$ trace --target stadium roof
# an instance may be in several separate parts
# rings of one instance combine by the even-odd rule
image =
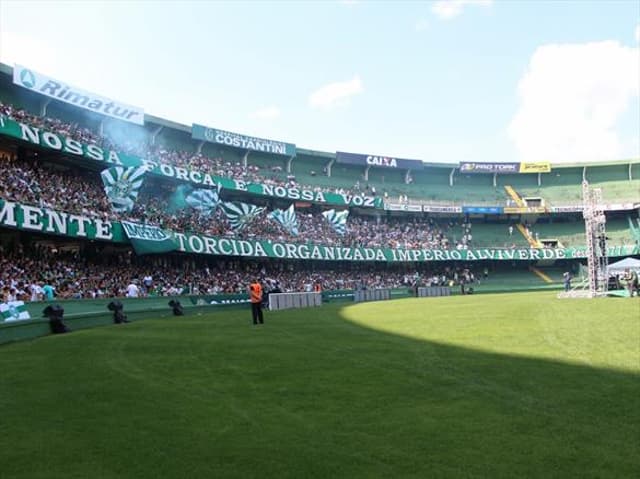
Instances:
[[[640,163],[640,157],[634,159],[581,163],[552,163],[552,168],[555,169],[611,166],[618,165],[624,165]],[[158,117],[145,113],[145,121],[191,134],[192,129],[190,125],[186,125],[166,119]],[[305,155],[329,158],[335,158],[335,152],[327,152],[301,148],[297,148],[297,152]],[[424,167],[445,168],[455,168],[459,166],[457,163],[446,163],[430,162],[422,161]],[[0,62],[0,72],[13,78],[13,67]]]

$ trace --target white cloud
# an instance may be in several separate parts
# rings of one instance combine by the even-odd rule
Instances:
[[[327,110],[348,104],[349,98],[363,92],[363,86],[360,78],[357,74],[351,80],[326,84],[315,91],[308,97],[309,105],[313,108]]]
[[[416,32],[421,32],[427,30],[429,26],[429,24],[427,20],[423,18],[419,18],[414,27]]]
[[[514,142],[521,161],[533,161],[570,162],[620,159],[634,153],[627,150],[633,139],[621,138],[616,129],[618,120],[639,94],[639,49],[624,46],[614,40],[594,43],[576,44],[553,44],[541,46],[534,52],[526,72],[519,82],[518,91],[520,106],[508,128],[509,135]]]
[[[262,108],[248,114],[249,119],[267,120],[275,119],[280,117],[281,113],[280,109],[275,106],[270,106],[268,107]]]
[[[432,4],[432,12],[441,19],[448,20],[460,15],[467,5],[473,5],[485,7],[491,6],[494,0],[438,0]]]

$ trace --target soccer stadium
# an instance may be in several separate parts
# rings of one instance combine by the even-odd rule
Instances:
[[[18,62],[0,65],[0,313],[1,478],[240,477],[444,477],[627,478],[640,474],[640,157],[571,162],[461,159],[457,162],[403,158],[380,151],[323,151],[298,145],[295,138],[266,139],[219,124],[182,123],[90,90],[70,76],[62,78]],[[488,7],[492,2],[432,2],[433,15],[457,16],[465,3]]]

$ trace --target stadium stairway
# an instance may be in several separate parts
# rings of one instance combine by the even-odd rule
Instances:
[[[517,228],[520,232],[526,239],[530,246],[534,248],[541,248],[542,244],[534,238],[524,225],[520,223],[516,225]]]
[[[546,283],[553,283],[553,281],[546,273],[542,271],[539,268],[532,266],[528,269],[540,278]]]
[[[518,207],[522,207],[523,208],[527,206],[525,201],[522,198],[515,190],[512,186],[508,185],[505,185],[504,188],[507,193],[514,201]]]

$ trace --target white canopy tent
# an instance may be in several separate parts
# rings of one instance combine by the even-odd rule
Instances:
[[[629,257],[622,260],[608,265],[608,275],[622,273],[627,269],[634,270],[640,273],[640,260]]]

